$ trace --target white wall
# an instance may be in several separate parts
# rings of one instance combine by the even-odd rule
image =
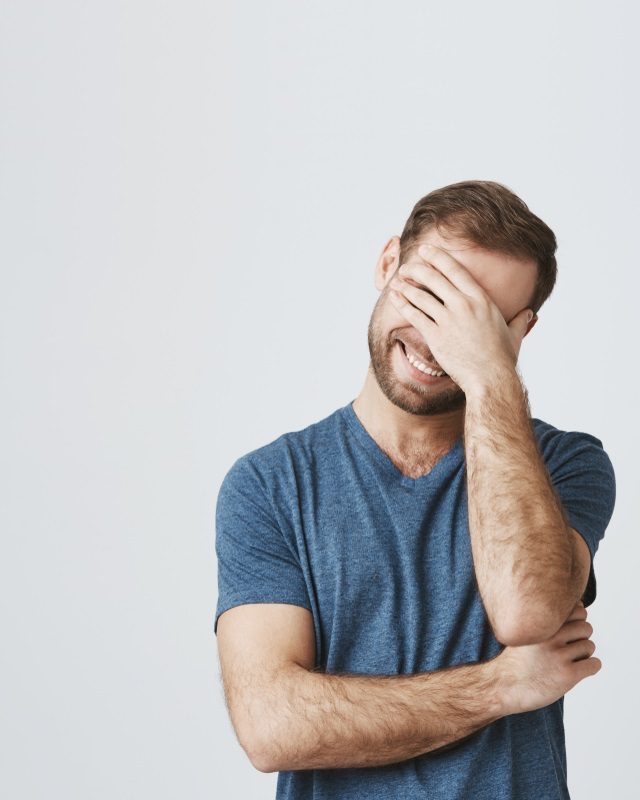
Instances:
[[[638,193],[637,10],[629,3],[451,3],[399,2],[148,2],[4,2],[0,9],[1,430],[2,500],[2,700],[0,791],[10,799],[268,798],[274,796],[276,775],[255,772],[234,738],[223,703],[213,625],[216,594],[213,514],[219,482],[235,457],[322,417],[357,395],[367,368],[366,326],[375,300],[373,265],[387,237],[399,233],[415,201],[435,187],[474,177],[504,182],[556,231],[559,242],[559,283],[520,353],[534,414],[564,429],[592,431],[602,439],[616,467],[619,500],[597,558],[598,599],[589,612],[602,671],[576,687],[565,700],[569,782],[575,799],[635,798],[638,635],[638,494],[636,490],[637,414]]]

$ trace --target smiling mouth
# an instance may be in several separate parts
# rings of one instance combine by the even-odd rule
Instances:
[[[409,364],[414,368],[425,374],[435,377],[449,378],[448,374],[443,370],[438,369],[432,365],[424,362],[419,359],[411,353],[408,352],[403,340],[398,340],[399,343],[405,357]]]

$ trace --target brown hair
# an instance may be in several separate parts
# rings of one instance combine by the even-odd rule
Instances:
[[[538,279],[528,306],[536,313],[552,292],[557,276],[557,264],[555,254],[557,243],[554,233],[541,219],[531,212],[526,204],[505,185],[492,181],[475,180],[454,183],[432,191],[416,203],[405,225],[400,238],[400,264],[405,262],[418,241],[434,226],[439,232],[442,225],[450,234],[481,247],[524,259],[531,258],[538,264]]]

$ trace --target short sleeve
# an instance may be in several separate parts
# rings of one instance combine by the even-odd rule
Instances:
[[[552,483],[558,495],[570,526],[585,539],[591,555],[590,575],[582,601],[586,607],[596,599],[597,588],[593,562],[595,555],[613,513],[616,495],[616,485],[613,465],[600,440],[585,432],[570,431],[564,433],[554,454],[550,472]]]
[[[215,539],[218,580],[218,597],[214,625],[216,636],[219,615],[234,606],[249,603],[290,603],[311,609],[304,576],[297,555],[286,540],[275,518],[264,480],[247,457],[242,455],[232,466],[223,479],[216,502]]]

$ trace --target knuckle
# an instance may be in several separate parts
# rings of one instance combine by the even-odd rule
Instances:
[[[464,294],[459,301],[460,305],[465,311],[470,312],[473,308],[473,304],[471,298]]]

